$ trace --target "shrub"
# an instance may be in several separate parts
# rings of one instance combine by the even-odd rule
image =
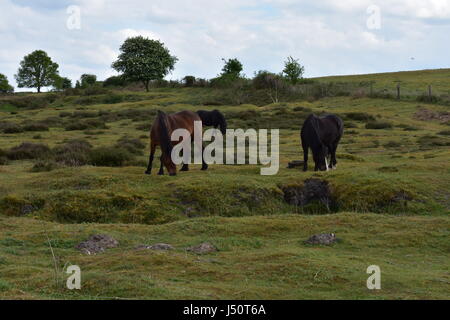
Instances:
[[[68,131],[81,130],[92,129],[96,128],[97,129],[107,129],[105,122],[102,121],[97,119],[87,119],[89,120],[81,121],[76,121],[69,124],[65,127],[65,130]]]
[[[439,135],[444,135],[449,136],[450,134],[450,130],[446,130],[438,132]]]
[[[116,147],[100,147],[95,149],[91,150],[90,155],[90,163],[95,166],[99,166],[116,167],[123,166],[125,162],[133,160],[134,156],[125,149]]]
[[[88,164],[90,159],[89,157],[92,146],[89,142],[79,139],[81,140],[72,140],[68,142],[61,146],[58,146],[53,149],[55,156],[55,162],[68,166],[80,166]]]
[[[6,165],[8,164],[8,160],[6,156],[0,156],[0,165]]]
[[[1,130],[2,128],[3,133],[9,134],[16,133],[20,133],[24,131],[22,127],[15,123],[4,123],[0,125]]]
[[[119,103],[124,101],[124,96],[119,94],[111,94],[113,95],[108,95],[103,99],[103,103],[108,104],[112,104]]]
[[[57,167],[57,165],[55,161],[54,160],[46,159],[44,160],[38,160],[34,165],[31,170],[33,172],[47,172],[51,171]]]
[[[127,85],[128,83],[124,77],[120,76],[112,76],[103,81],[103,86],[106,87],[123,87]]]
[[[140,155],[142,154],[142,149],[146,148],[145,147],[145,144],[141,141],[138,139],[133,139],[126,136],[121,138],[117,141],[117,142],[116,146],[120,148],[126,149],[129,152],[133,154]]]
[[[59,116],[62,117],[68,117],[72,116],[72,113],[68,112],[60,112]]]
[[[46,124],[37,122],[35,123],[30,123],[23,126],[24,131],[48,131],[49,129],[49,128]]]
[[[393,141],[389,141],[388,143],[384,144],[384,147],[389,148],[396,148],[401,147],[401,144],[399,142]]]
[[[36,144],[28,142],[25,142],[20,145],[12,148],[7,152],[7,157],[12,160],[33,159],[40,159],[45,158],[51,155],[50,149],[47,145],[41,144]]]
[[[345,117],[351,120],[367,122],[370,121],[374,121],[376,120],[374,116],[364,112],[350,112],[344,114]]]
[[[388,122],[380,121],[369,121],[365,126],[366,129],[385,129],[392,128],[392,124]]]

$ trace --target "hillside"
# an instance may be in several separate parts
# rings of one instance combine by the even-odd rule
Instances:
[[[404,100],[374,98],[364,95],[339,96],[266,104],[229,104],[220,90],[209,88],[154,88],[149,93],[118,89],[108,89],[87,95],[41,94],[10,96],[0,98],[0,298],[115,298],[296,299],[434,299],[448,299],[450,179],[450,119],[448,106]],[[197,164],[173,177],[155,175],[159,164],[155,161],[152,176],[144,175],[149,150],[148,132],[157,110],[172,112],[183,110],[220,109],[227,119],[229,128],[280,128],[280,170],[276,176],[261,176],[257,165],[213,165],[204,173]],[[286,168],[289,161],[302,159],[299,132],[304,119],[311,113],[337,113],[345,122],[345,133],[338,150],[338,169],[327,172],[306,172]],[[426,82],[447,95],[450,87],[450,69],[360,76],[321,78],[317,81],[358,82],[375,80],[377,87],[389,86],[399,79],[405,88],[418,91]],[[74,246],[92,234],[106,233],[119,240],[120,246],[95,256],[82,255]],[[293,205],[289,198],[292,192],[304,192],[306,179],[318,179],[330,186],[326,201],[314,197],[307,205]],[[61,270],[68,264],[78,264],[84,272],[82,290],[74,293],[64,289],[66,275]],[[314,233],[333,232],[343,240],[329,247],[307,246],[302,242]],[[375,292],[365,288],[366,267],[377,263],[382,269],[382,290]],[[204,241],[212,242],[220,251],[205,255],[186,252],[184,248]],[[159,243],[171,243],[176,250],[167,252],[135,251],[136,245]],[[47,237],[55,250],[59,284],[54,283],[54,264]],[[107,161],[119,148],[122,158]],[[72,159],[83,165],[71,167]],[[104,153],[103,163],[96,157]]]

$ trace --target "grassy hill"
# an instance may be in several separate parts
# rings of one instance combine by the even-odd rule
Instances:
[[[223,92],[209,88],[159,88],[148,93],[124,90],[111,90],[78,95],[46,94],[3,97],[0,103],[0,298],[140,298],[295,299],[312,298],[399,299],[448,298],[449,231],[450,139],[448,106],[422,103],[410,100],[378,99],[362,96],[341,96],[283,102],[274,104],[210,105],[221,100]],[[153,175],[144,175],[148,151],[148,133],[157,109],[168,112],[217,108],[225,114],[230,128],[280,128],[280,170],[276,176],[260,176],[260,165],[211,165],[208,171],[202,172],[199,165],[192,165],[190,172],[181,172],[175,177],[155,175],[159,164],[155,161]],[[302,159],[299,131],[304,119],[311,113],[338,113],[344,120],[346,129],[338,151],[338,170],[318,173],[286,168],[289,161]],[[377,86],[389,85],[399,79],[411,90],[417,90],[428,81],[444,92],[450,86],[449,70],[437,70],[375,75],[326,78],[317,81],[377,81]],[[328,183],[329,194],[326,202],[316,199],[304,206],[294,206],[287,201],[291,191],[302,192],[309,177]],[[108,234],[120,241],[119,247],[94,256],[82,255],[74,246],[96,232]],[[64,289],[66,275],[61,270],[69,264],[78,264],[83,271],[82,290],[75,292]],[[305,246],[303,240],[319,232],[334,232],[342,241],[330,247]],[[366,288],[366,267],[378,264],[382,271],[382,290],[374,292]],[[212,242],[219,252],[201,256],[185,251],[187,247],[205,241]],[[177,249],[168,252],[134,251],[138,244],[170,243]],[[59,284],[55,283],[54,264],[49,241],[56,256]],[[85,165],[71,167],[68,160],[74,159]],[[110,159],[120,148],[122,156]],[[78,142],[79,149],[74,148],[73,139]],[[19,147],[25,141],[33,144]]]

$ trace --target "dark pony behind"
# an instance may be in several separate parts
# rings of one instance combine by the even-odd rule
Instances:
[[[202,120],[203,126],[211,126],[215,128],[220,128],[220,130],[222,134],[226,134],[227,124],[224,116],[220,111],[216,110],[210,111],[203,110],[199,110],[196,112]]]
[[[164,174],[164,166],[166,167],[170,175],[176,175],[176,165],[173,163],[171,155],[173,146],[181,142],[183,140],[175,141],[171,141],[172,132],[177,129],[186,129],[193,138],[194,134],[194,121],[202,121],[197,113],[190,111],[183,111],[172,114],[167,114],[159,110],[157,116],[153,123],[150,134],[150,152],[148,165],[145,174],[151,174],[152,165],[157,145],[161,147],[162,154],[160,158],[161,163],[159,173],[158,171],[159,176]],[[181,171],[189,171],[188,164],[184,163],[183,164]],[[206,170],[208,166],[203,160],[202,170]]]
[[[318,117],[311,113],[306,119],[301,130],[301,138],[304,155],[304,166],[303,170],[307,171],[308,152],[309,148],[312,150],[313,158],[315,165],[315,171],[319,170],[324,171],[332,168],[335,169],[337,164],[336,157],[336,150],[343,133],[343,122],[337,115],[327,115],[322,117]],[[328,164],[327,157],[330,156],[330,161]]]

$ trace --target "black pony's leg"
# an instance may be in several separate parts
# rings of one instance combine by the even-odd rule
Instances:
[[[155,147],[154,145],[151,145],[151,149],[149,157],[149,163],[148,161],[147,171],[146,169],[145,174],[151,174],[152,164],[154,159]]]
[[[160,168],[158,174],[159,175],[164,175],[163,162],[163,156],[161,155],[160,159],[161,165],[160,163]]]
[[[183,162],[182,169],[181,167],[180,171],[189,171],[189,169],[188,164],[184,163]],[[183,149],[182,153],[183,159],[184,157],[184,151]]]
[[[309,150],[308,146],[304,145],[302,146],[303,148],[304,158],[303,171],[307,171],[308,166],[307,161],[308,163],[308,148]]]
[[[331,159],[330,168],[336,168],[337,163],[336,156],[337,144],[334,144],[331,150]]]
[[[204,156],[203,155],[204,151],[204,147],[202,143],[202,166],[201,170],[206,170],[208,169],[208,165],[207,164],[204,160]]]

